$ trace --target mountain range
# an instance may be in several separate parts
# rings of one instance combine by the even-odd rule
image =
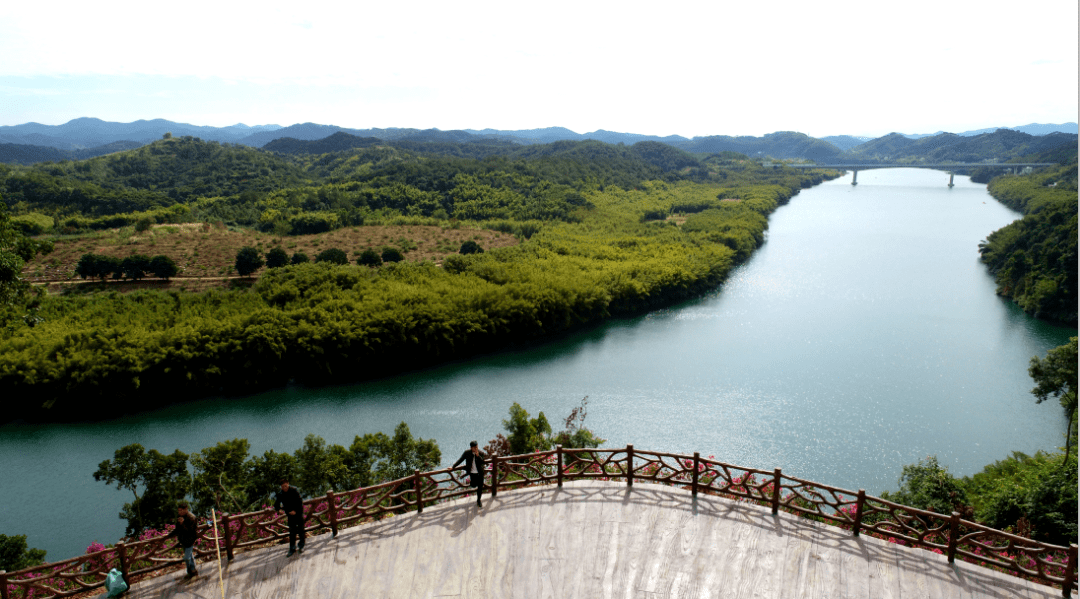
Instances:
[[[989,148],[996,148],[995,159],[1004,159],[1019,147],[1031,147],[1038,151],[1076,139],[1077,124],[1031,124],[1013,128],[975,130],[961,133],[913,134],[894,133],[875,139],[845,135],[814,138],[797,132],[776,132],[761,136],[701,136],[690,139],[680,136],[655,136],[599,130],[582,134],[560,127],[523,130],[450,130],[402,128],[358,129],[312,123],[250,126],[241,123],[227,127],[198,126],[159,119],[117,123],[94,118],[79,118],[55,127],[36,123],[0,127],[0,163],[29,164],[46,161],[77,160],[138,147],[166,135],[198,137],[205,140],[241,144],[283,153],[305,152],[322,153],[386,142],[417,151],[434,150],[439,144],[468,145],[466,154],[477,156],[501,152],[500,148],[565,141],[596,140],[608,143],[632,145],[639,142],[659,142],[693,153],[736,152],[753,157],[764,156],[781,159],[804,159],[824,163],[845,160],[893,160],[933,156],[937,160],[946,160],[945,156],[980,156]],[[295,144],[323,140],[321,145]],[[1001,138],[988,141],[987,135]],[[1027,138],[1047,138],[1040,142]]]

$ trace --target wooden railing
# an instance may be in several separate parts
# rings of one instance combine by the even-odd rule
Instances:
[[[767,471],[727,464],[699,456],[636,450],[631,445],[617,449],[561,449],[492,459],[485,478],[492,496],[509,489],[587,479],[624,480],[629,487],[637,481],[682,487],[695,495],[708,494],[770,507],[773,513],[784,511],[849,529],[853,535],[868,534],[907,546],[943,553],[951,564],[956,558],[1061,588],[1065,598],[1077,587],[1077,544],[1066,547],[1046,544],[961,519],[959,512],[945,515],[898,504],[883,499],[785,475],[778,469]],[[157,538],[117,546],[71,559],[0,574],[0,599],[67,597],[103,586],[106,575],[115,567],[130,584],[152,572],[182,564],[182,551],[175,539]],[[341,528],[428,507],[475,493],[463,471],[445,468],[346,492],[331,493],[304,502],[306,531],[328,530],[335,536]],[[218,537],[208,522],[199,526],[195,549],[196,559],[212,557],[220,550],[230,561],[239,549],[270,544],[289,536],[285,517],[270,509],[257,512],[221,515],[217,523]]]

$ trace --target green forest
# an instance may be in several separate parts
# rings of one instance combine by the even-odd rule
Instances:
[[[988,185],[988,191],[995,199],[1024,214],[1022,218],[990,234],[979,248],[982,258],[996,278],[998,294],[1013,300],[1025,311],[1039,318],[1075,325],[1077,321],[1077,197],[1077,156],[1073,147],[1070,163],[1024,175],[1006,175],[993,178]]]
[[[86,160],[0,169],[0,195],[19,228],[59,242],[101,228],[145,226],[149,223],[211,222],[288,236],[377,224],[416,224],[489,228],[518,236],[519,244],[480,253],[452,255],[441,263],[401,261],[377,267],[307,263],[270,269],[249,288],[217,289],[199,293],[152,290],[36,296],[0,308],[0,393],[9,398],[6,418],[52,419],[85,416],[98,398],[129,399],[149,410],[164,402],[222,393],[245,393],[290,382],[323,384],[383,375],[489,351],[682,300],[716,286],[763,242],[769,214],[799,191],[838,173],[765,167],[731,152],[700,158],[659,143],[643,142],[627,147],[589,141],[530,146],[481,159],[412,153],[398,148],[371,147],[326,154],[278,155],[243,147],[182,138],[165,139],[131,151]]]

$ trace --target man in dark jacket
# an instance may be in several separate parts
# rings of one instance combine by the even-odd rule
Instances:
[[[471,486],[477,489],[477,507],[483,508],[481,499],[484,488],[484,476],[485,462],[483,454],[480,453],[476,440],[470,442],[470,449],[464,452],[460,458],[453,464],[452,468],[457,468],[460,463],[465,462],[465,471],[469,474]]]
[[[178,506],[178,516],[176,528],[165,538],[176,537],[183,550],[183,558],[187,568],[186,580],[198,575],[195,564],[193,549],[194,544],[197,538],[197,523],[186,502],[181,502]]]
[[[302,498],[297,488],[291,487],[287,479],[283,478],[279,481],[281,485],[281,492],[277,493],[274,506],[276,510],[282,511],[287,514],[287,521],[289,529],[289,550],[286,557],[290,557],[298,550],[302,553],[304,549],[306,536]],[[297,547],[296,540],[299,535],[299,544]]]

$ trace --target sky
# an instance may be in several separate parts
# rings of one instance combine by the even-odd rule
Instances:
[[[0,10],[0,126],[36,122],[54,126],[82,116],[121,122],[157,118],[209,126],[316,123],[353,128],[526,129],[559,126],[583,133],[600,129],[654,135],[761,135],[775,131],[798,131],[816,137],[843,134],[876,137],[890,132],[923,133],[1078,121],[1078,12],[1076,0],[1032,0],[1020,6],[945,0],[878,3],[837,1],[705,2],[454,2],[192,1],[178,4],[107,0],[59,2],[8,2]]]

